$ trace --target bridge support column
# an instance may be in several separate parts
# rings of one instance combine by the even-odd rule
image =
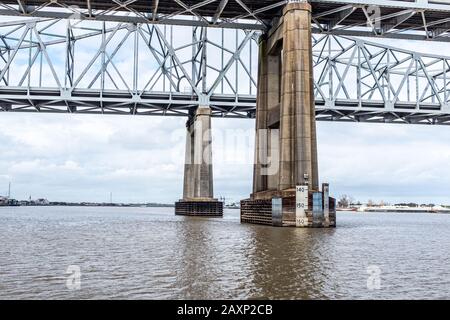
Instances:
[[[183,199],[175,203],[175,215],[201,216],[223,216],[223,203],[213,198],[213,180],[211,138],[211,109],[208,107],[199,107],[196,111],[194,116],[189,119],[187,123],[186,146],[183,193]]]
[[[257,101],[255,159],[253,192],[250,198],[241,202],[241,221],[246,222],[285,226],[310,227],[322,227],[335,226],[335,212],[334,199],[328,197],[328,186],[325,194],[319,190],[319,186],[313,77],[311,33],[311,6],[306,2],[289,2],[283,10],[283,18],[260,41],[259,87]]]

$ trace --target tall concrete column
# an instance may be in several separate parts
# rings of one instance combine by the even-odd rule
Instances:
[[[193,162],[194,156],[194,148],[192,147],[194,144],[193,137],[194,139],[194,135],[193,126],[190,118],[186,125],[186,135],[185,158],[184,173],[183,194],[183,198],[185,200],[194,198],[194,186],[192,182],[194,179],[194,166]]]
[[[254,193],[266,190],[267,188],[267,176],[262,174],[262,167],[264,163],[267,163],[267,139],[263,131],[267,129],[267,122],[268,78],[268,60],[266,47],[267,42],[263,35],[260,40],[259,47],[258,85],[257,106],[256,116],[255,147],[255,158],[253,180],[253,191]]]
[[[211,129],[211,108],[201,106],[197,108],[194,116],[188,120],[187,125],[184,174],[183,195],[183,199],[175,203],[175,214],[180,215],[205,216],[222,216],[223,212],[223,203],[213,198],[213,181],[212,158],[212,151],[211,144],[212,140]]]
[[[187,126],[184,183],[183,200],[206,199],[213,199],[213,172],[212,168],[211,129],[211,109],[208,107],[199,107],[196,112],[193,118],[188,121]]]
[[[280,98],[280,64],[281,56],[277,51],[272,54],[268,52],[266,35],[263,35],[260,40],[259,47],[258,89],[256,115],[256,128],[255,159],[253,189],[253,193],[270,190],[277,190],[278,184],[278,173],[279,145],[278,140],[279,120]]]
[[[316,137],[315,110],[313,84],[312,49],[311,40],[311,6],[306,2],[287,3],[283,11],[283,18],[282,33],[283,41],[281,77],[282,75],[281,92],[280,129],[280,172],[278,189],[283,190],[295,187],[300,184],[307,184],[311,190],[318,190],[317,142]]]
[[[213,181],[212,158],[212,153],[211,144],[212,140],[211,129],[211,109],[208,107],[199,107],[196,112],[194,123],[194,182],[195,180],[194,189],[194,198],[205,199],[213,199]]]

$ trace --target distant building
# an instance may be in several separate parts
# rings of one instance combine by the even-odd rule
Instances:
[[[7,197],[0,196],[0,206],[18,206],[19,204],[19,202],[17,200],[13,199],[11,199]]]
[[[18,200],[14,199],[8,199],[8,205],[11,206],[18,206],[20,205]]]
[[[38,199],[34,201],[33,201],[35,205],[44,206],[48,205],[51,203],[46,199]]]

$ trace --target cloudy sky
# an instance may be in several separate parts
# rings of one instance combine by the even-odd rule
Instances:
[[[112,116],[18,114],[1,113],[0,118],[0,192],[6,193],[8,181],[12,182],[12,195],[18,199],[44,197],[54,200],[75,201],[108,201],[111,191],[115,201],[132,202],[173,202],[181,196],[183,175],[184,119],[179,118]],[[319,122],[318,126],[320,173],[321,182],[330,182],[333,194],[338,195],[345,193],[363,201],[370,199],[390,201],[410,200],[450,203],[450,131],[448,127],[339,123]],[[214,181],[215,195],[231,200],[238,200],[249,195],[251,188],[252,172],[253,120],[214,119]],[[240,143],[229,143],[232,138]],[[243,135],[247,139],[234,139]]]
[[[7,193],[8,181],[12,181],[12,196],[19,199],[36,198],[40,197],[55,201],[108,201],[111,191],[115,202],[160,202],[169,203],[179,199],[182,194],[185,118],[153,117],[28,114],[0,113],[0,195]],[[318,127],[320,180],[330,183],[332,195],[348,194],[361,201],[371,200],[429,202],[450,204],[450,127],[407,125],[331,123],[319,122]],[[214,187],[216,197],[224,197],[229,201],[237,201],[248,196],[251,191],[254,130],[254,120],[213,119]],[[445,44],[430,45],[395,41],[395,45],[426,52],[445,52],[450,54],[450,46]]]

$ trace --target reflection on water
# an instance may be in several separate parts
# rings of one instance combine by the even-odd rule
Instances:
[[[227,210],[223,219],[212,219],[177,217],[170,208],[88,208],[66,207],[20,207],[16,208],[0,208],[0,298],[65,299],[69,298],[90,299],[157,299],[272,298],[276,299],[375,298],[450,298],[450,215],[417,214],[349,213],[338,213],[338,229],[312,229],[278,228],[240,224],[238,210]],[[71,264],[81,268],[81,290],[69,290],[66,285],[67,277],[66,270]],[[369,290],[367,285],[369,265],[381,268],[381,289]]]

